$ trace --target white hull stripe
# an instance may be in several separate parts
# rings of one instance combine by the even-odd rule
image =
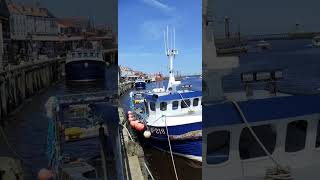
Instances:
[[[202,162],[202,158],[201,156],[197,156],[184,154],[172,152],[172,154],[183,157],[189,159],[199,162],[203,163]],[[162,149],[155,146],[151,146],[161,151],[169,153],[171,152]]]

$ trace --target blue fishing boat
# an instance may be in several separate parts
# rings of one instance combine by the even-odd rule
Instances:
[[[145,90],[146,88],[146,83],[144,79],[137,79],[136,81],[135,79],[135,84],[134,85],[136,90]]]
[[[263,179],[274,180],[305,179],[316,179],[320,176],[317,170],[319,166],[320,152],[320,123],[319,119],[320,111],[320,94],[306,95],[296,95],[278,92],[276,86],[277,82],[284,79],[283,72],[279,69],[270,71],[248,72],[241,73],[241,82],[246,89],[242,91],[224,92],[222,86],[222,78],[231,73],[232,69],[239,66],[239,61],[238,57],[217,57],[210,18],[207,17],[208,14],[207,1],[204,1],[203,40],[204,38],[203,55],[205,58],[203,62],[204,66],[205,99],[203,103],[204,108],[203,113],[203,148],[202,179],[208,179],[231,180],[254,180]],[[256,90],[252,88],[255,83],[268,85],[268,90]]]
[[[166,55],[169,59],[170,64],[169,69],[169,78],[167,88],[163,87],[155,88],[149,91],[137,92],[130,92],[131,104],[131,109],[133,115],[129,114],[130,124],[137,130],[143,132],[144,136],[148,139],[147,142],[154,147],[161,150],[199,162],[203,161],[202,160],[202,92],[185,88],[179,89],[178,87],[181,83],[180,81],[176,81],[175,79],[173,67],[173,61],[178,52],[174,47],[166,49]],[[130,117],[134,118],[130,120]]]
[[[86,82],[93,81],[102,80],[105,78],[105,74],[106,62],[104,61],[102,53],[99,51],[91,49],[78,49],[80,50],[73,51],[68,54],[65,66],[66,79],[67,81],[80,82]]]
[[[52,176],[52,180],[71,179],[80,179],[84,180],[101,179],[126,179],[125,170],[123,163],[123,159],[118,157],[123,157],[123,148],[120,137],[119,124],[118,107],[114,105],[117,100],[112,92],[97,92],[95,93],[72,94],[68,95],[52,97],[48,99],[46,106],[48,121],[47,148],[48,167],[54,172]]]

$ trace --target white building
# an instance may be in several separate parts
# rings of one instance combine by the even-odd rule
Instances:
[[[21,5],[14,3],[9,3],[8,5],[10,13],[10,24],[11,38],[14,40],[24,40],[32,38],[32,36],[49,36],[58,34],[58,28],[56,22],[56,18],[50,13],[48,9],[35,6],[27,6]]]
[[[135,76],[136,75],[136,71],[135,71],[128,67],[120,66],[120,71],[121,77]]]
[[[0,68],[1,70],[3,66],[6,65],[8,59],[8,55],[7,50],[10,45],[10,36],[9,32],[10,32],[8,23],[10,14],[6,3],[5,0],[0,0]]]
[[[59,34],[64,35],[75,36],[84,34],[82,33],[84,32],[90,32],[92,29],[90,20],[86,18],[82,17],[72,17],[70,18],[61,18],[57,20],[58,30]]]

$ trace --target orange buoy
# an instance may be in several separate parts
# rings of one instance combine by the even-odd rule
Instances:
[[[126,113],[131,114],[132,114],[132,111],[129,111]]]
[[[134,125],[136,126],[134,126],[137,131],[143,131],[145,127],[145,125],[143,123],[139,122]]]
[[[38,173],[38,179],[41,180],[49,180],[53,178],[53,174],[52,171],[45,168],[41,169]]]
[[[130,124],[132,128],[135,128],[135,125],[139,122],[135,120],[131,120],[133,121],[130,121]]]

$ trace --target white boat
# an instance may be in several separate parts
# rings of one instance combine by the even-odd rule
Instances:
[[[320,47],[320,34],[319,36],[315,36],[312,40],[312,45],[315,47]]]
[[[135,93],[131,92],[130,96],[132,101],[132,110],[134,113],[135,117],[139,119],[140,123],[146,125],[142,132],[147,133],[151,133],[151,137],[147,142],[157,149],[169,152],[171,152],[176,155],[200,162],[202,161],[202,91],[194,91],[185,89],[183,90],[178,90],[176,86],[180,85],[180,81],[176,81],[175,79],[173,67],[173,61],[178,52],[174,47],[166,49],[166,53],[170,63],[168,87],[156,88],[151,91],[142,92],[143,99],[142,101],[137,99]],[[141,106],[133,103],[142,102],[143,107],[141,112]]]
[[[272,180],[297,179],[318,179],[320,174],[318,170],[320,163],[320,124],[319,120],[320,114],[320,95],[294,95],[262,90],[256,91],[252,90],[227,93],[223,92],[221,81],[222,77],[231,73],[232,69],[239,66],[238,57],[217,57],[215,51],[214,38],[210,37],[212,33],[212,27],[205,18],[203,24],[204,51],[203,55],[204,59],[204,80],[206,90],[204,94],[203,127],[203,150],[202,179],[237,180],[255,180],[268,179]],[[255,81],[263,82],[269,80],[272,82],[282,78],[282,72],[277,70],[272,72],[259,72],[242,74],[242,79],[243,83],[252,83]],[[204,18],[207,14],[207,1],[204,1]]]
[[[157,77],[153,76],[152,75],[151,82],[156,82],[156,78]]]

